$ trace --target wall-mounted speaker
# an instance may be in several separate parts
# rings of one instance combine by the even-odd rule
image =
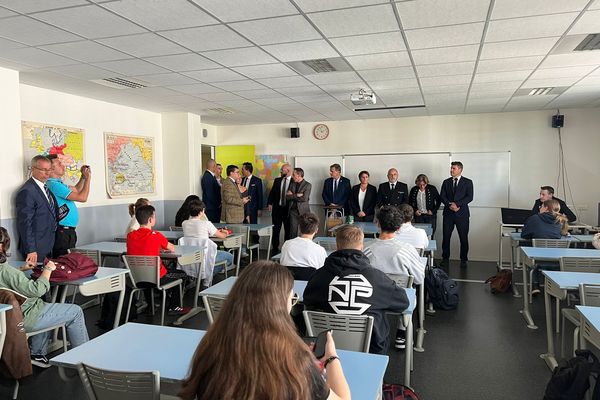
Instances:
[[[300,136],[300,132],[298,127],[294,127],[296,128],[290,128],[290,137],[293,138],[299,138]]]
[[[558,114],[553,116],[552,117],[552,127],[555,128],[562,128],[564,125],[564,115]]]

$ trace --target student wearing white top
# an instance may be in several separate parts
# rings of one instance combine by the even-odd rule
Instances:
[[[423,249],[427,247],[430,242],[424,229],[413,227],[412,222],[414,212],[412,206],[407,204],[403,204],[398,208],[403,218],[403,222],[400,228],[395,234],[396,238],[403,242],[408,243],[415,247],[417,249]]]
[[[322,267],[327,256],[326,250],[321,246],[313,242],[314,235],[318,232],[319,218],[313,213],[306,213],[299,216],[299,226],[300,236],[285,242],[282,247],[280,263],[285,266],[298,267],[311,267],[317,269]]]
[[[202,239],[207,239],[211,236],[224,239],[228,234],[226,229],[217,229],[212,222],[207,220],[204,216],[205,206],[203,202],[199,200],[194,200],[189,203],[190,215],[190,219],[183,221],[182,226],[183,232],[185,237],[194,237]],[[226,251],[217,250],[217,253],[215,263],[226,261],[228,267],[233,264],[234,255]],[[222,268],[216,268],[213,273],[218,273],[222,272]]]
[[[126,230],[126,236],[131,232],[136,230],[140,228],[140,225],[137,220],[135,216],[135,212],[140,206],[150,205],[150,201],[146,198],[140,198],[134,203],[130,203],[128,207],[128,211],[131,219]]]

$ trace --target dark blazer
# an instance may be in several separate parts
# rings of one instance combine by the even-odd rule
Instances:
[[[56,206],[53,214],[49,202],[43,192],[31,177],[21,187],[18,191],[16,197],[16,205],[17,229],[20,237],[19,244],[19,250],[25,258],[29,252],[37,252],[38,261],[42,262],[46,256],[50,256],[54,244],[58,218],[58,207]],[[57,204],[54,195],[50,193],[53,199],[55,206]]]
[[[577,218],[575,214],[570,210],[564,201],[556,197],[553,197],[553,199],[558,201],[560,205],[560,213],[565,215],[567,218],[569,222],[574,222]],[[532,207],[532,212],[534,215],[538,213],[542,203],[540,199],[537,199],[534,204],[533,209]]]
[[[375,208],[377,204],[377,190],[374,185],[368,184],[363,205],[363,211],[366,215],[365,218],[373,217],[375,214]],[[358,200],[358,197],[360,189],[360,183],[352,187],[350,195],[348,202],[351,214],[356,217],[359,211],[361,211]]]
[[[288,190],[292,192],[292,195],[287,194],[286,197],[288,201],[288,206],[290,211],[297,209],[299,215],[310,212],[310,208],[309,203],[312,186],[310,183],[305,180],[303,180],[299,183],[294,182],[292,178],[290,185]],[[296,196],[297,193],[303,193],[303,196],[299,197]]]
[[[385,182],[380,184],[377,192],[377,203],[379,207],[386,205],[399,205],[408,202],[408,188],[406,184],[397,180],[393,192],[391,191],[389,182]]]
[[[457,218],[464,217],[470,217],[470,213],[468,205],[473,199],[473,181],[461,175],[457,185],[456,194],[453,190],[453,178],[451,177],[443,181],[440,195],[441,201],[445,206],[443,211],[443,215],[450,215],[454,214]],[[456,213],[449,208],[451,202],[454,202],[461,209]]]
[[[215,177],[206,169],[201,180],[202,198],[207,210],[217,210],[221,208],[221,188]]]
[[[324,182],[322,193],[322,198],[325,205],[335,204],[342,206],[346,206],[351,188],[350,180],[348,178],[341,176],[335,194],[333,192],[333,178],[327,178]]]
[[[282,176],[274,179],[273,185],[267,199],[267,205],[272,205],[273,209],[280,208],[279,203],[281,196],[281,186]],[[293,178],[290,177],[289,185],[293,184]],[[287,203],[284,206],[287,210]]]
[[[263,187],[262,180],[256,176],[252,175],[250,181],[250,185],[246,193],[250,197],[250,201],[245,205],[245,215],[250,217],[250,223],[257,223],[258,211],[263,208]],[[242,185],[246,186],[247,177],[244,177],[242,181]]]
[[[432,185],[428,184],[425,188],[425,194],[426,206],[427,210],[431,210],[434,216],[438,210],[440,206],[440,196],[436,187]],[[417,211],[417,196],[419,189],[417,185],[410,189],[408,204],[412,206],[415,211]]]

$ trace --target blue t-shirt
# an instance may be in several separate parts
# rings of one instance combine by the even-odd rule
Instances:
[[[75,227],[77,226],[79,217],[77,208],[74,201],[66,199],[71,194],[72,190],[59,179],[55,178],[49,178],[46,183],[46,185],[56,198],[58,209],[58,224],[62,226]]]

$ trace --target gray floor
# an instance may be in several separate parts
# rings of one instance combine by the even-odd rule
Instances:
[[[489,293],[489,286],[481,283],[459,282],[460,292],[460,305],[456,311],[439,311],[433,316],[426,316],[425,353],[415,353],[412,387],[425,399],[497,400],[512,399],[541,399],[547,382],[551,373],[539,356],[546,349],[543,296],[534,300],[533,315],[540,329],[532,330],[527,328],[519,312],[523,301],[508,294],[496,296]],[[70,382],[62,382],[55,367],[44,370],[34,367],[34,375],[21,384],[19,399],[87,399],[77,379]],[[471,262],[466,270],[451,265],[450,274],[453,278],[475,280],[483,280],[496,272],[493,263]],[[391,383],[402,382],[404,359],[404,352],[389,351],[390,362],[384,381]],[[100,310],[96,307],[85,311],[90,335],[94,337],[102,333],[94,324]],[[187,328],[205,329],[208,323],[203,313],[183,324]],[[0,381],[0,399],[9,399],[12,392],[11,381]],[[138,322],[159,322],[158,316],[140,315]],[[167,317],[168,324],[173,321],[175,317]]]

